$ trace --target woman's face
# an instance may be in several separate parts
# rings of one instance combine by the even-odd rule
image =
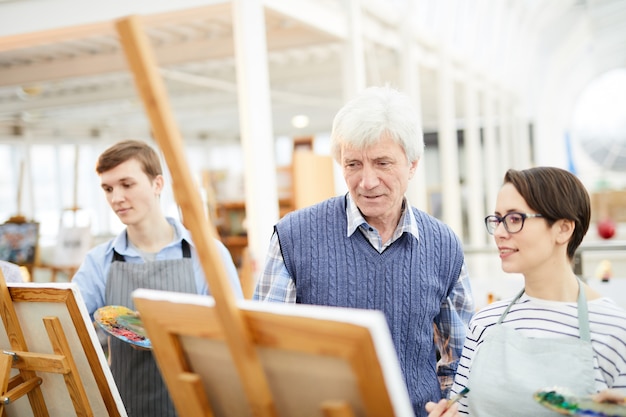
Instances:
[[[507,232],[502,221],[494,232],[494,240],[497,245],[503,271],[510,273],[519,273],[527,275],[540,270],[554,262],[561,256],[557,242],[557,223],[549,227],[545,218],[526,218],[520,231],[516,233]],[[502,217],[509,213],[514,212],[529,214],[537,212],[530,208],[522,196],[511,183],[506,183],[501,188],[497,197],[495,214]]]

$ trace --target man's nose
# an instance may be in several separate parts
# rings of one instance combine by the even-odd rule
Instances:
[[[362,171],[361,186],[365,189],[371,189],[376,187],[379,183],[378,173],[376,171],[372,166],[365,165]]]
[[[124,195],[123,190],[116,188],[112,190],[110,194],[110,198],[111,202],[116,202],[121,201],[124,199]]]

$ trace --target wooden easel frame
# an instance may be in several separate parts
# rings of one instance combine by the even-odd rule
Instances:
[[[376,311],[350,310],[342,308],[280,304],[263,304],[242,299],[238,306],[253,336],[253,341],[273,394],[278,416],[414,416],[383,313]],[[231,356],[225,343],[225,335],[212,298],[193,295],[141,289],[133,293],[135,305],[141,313],[144,325],[151,338],[154,353],[179,414],[187,416],[252,416],[245,406],[245,397]]]
[[[170,110],[165,87],[158,71],[153,51],[143,31],[138,17],[133,16],[117,21],[116,26],[124,52],[151,124],[153,134],[162,151],[173,179],[175,199],[180,207],[185,225],[191,232],[210,289],[215,301],[212,320],[220,327],[211,327],[206,319],[193,331],[206,334],[210,330],[226,345],[251,414],[256,417],[278,417],[277,400],[270,385],[267,372],[259,355],[259,344],[272,338],[282,341],[277,347],[305,348],[311,336],[296,331],[292,337],[287,330],[285,340],[271,333],[271,325],[286,326],[286,330],[297,329],[306,322],[306,317],[286,318],[270,325],[262,322],[263,313],[249,315],[237,307],[225,270],[214,241],[216,237],[203,209],[201,200],[185,159],[182,139]],[[144,311],[145,305],[140,302],[135,305],[149,323],[146,327],[153,344],[156,357],[179,413],[185,416],[211,416],[218,413],[208,401],[200,375],[192,373],[179,338],[175,337],[173,331],[182,327],[189,318],[187,314],[175,315],[168,310],[171,334],[161,324],[152,324],[152,314],[165,309],[163,305],[154,307],[150,312]],[[363,363],[354,366],[357,384],[364,406],[364,415],[413,415],[396,413],[389,409],[389,392],[385,390],[380,377],[370,377],[366,370],[380,367],[378,359],[371,350],[355,354],[350,363]],[[326,417],[354,417],[356,411],[346,398],[333,398],[332,404],[322,400],[318,407]],[[317,334],[321,348],[317,353],[322,353],[337,335],[324,334],[325,326]],[[377,404],[383,403],[391,413],[379,413]],[[352,343],[350,349],[357,347]],[[267,333],[267,339],[261,336]]]
[[[0,396],[2,416],[31,415],[38,417],[96,416],[105,414],[114,417],[125,417],[126,413],[116,389],[102,350],[98,348],[97,336],[76,288],[69,284],[7,284],[0,273],[0,315],[2,319],[2,335],[0,339]],[[29,398],[18,401],[24,394]]]

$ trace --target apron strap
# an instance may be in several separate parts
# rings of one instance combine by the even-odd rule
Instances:
[[[579,332],[580,339],[590,342],[590,335],[588,313],[588,309],[586,297],[584,289],[581,280],[577,277],[578,282],[579,286],[578,303],[578,310]]]
[[[182,239],[181,244],[183,256],[183,258],[191,258],[191,251],[189,243],[184,239]]]
[[[522,288],[522,289],[511,302],[507,307],[503,313],[501,315],[496,324],[496,325],[500,325],[504,318],[508,313],[513,305],[514,304],[515,304],[524,293],[526,288]]]
[[[119,254],[114,248],[113,250],[113,255],[112,262],[118,261],[119,262],[125,262],[125,260],[124,256]]]
[[[584,289],[579,277],[577,277],[579,291],[578,292],[577,307],[579,330],[579,336],[581,340],[590,342],[590,333],[588,315],[588,307]],[[500,325],[512,307],[524,293],[525,289],[523,288],[510,303],[497,321],[496,325]]]

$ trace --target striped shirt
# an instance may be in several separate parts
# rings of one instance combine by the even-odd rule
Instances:
[[[594,359],[595,386],[597,391],[609,388],[626,390],[626,311],[607,297],[588,301],[589,322]],[[529,338],[579,338],[577,303],[552,301],[539,299],[523,294],[504,319],[502,325],[511,327]],[[465,387],[468,381],[472,359],[484,340],[485,330],[494,325],[511,301],[510,299],[490,304],[475,315],[470,324],[470,328],[464,346],[451,394],[457,393]],[[467,402],[472,400],[470,395],[459,402],[459,409],[462,414],[468,414]]]
[[[440,336],[436,340],[438,350],[441,354],[441,359],[438,364],[438,373],[442,392],[446,395],[452,384],[455,368],[461,353],[468,324],[474,312],[474,301],[472,296],[469,275],[465,264],[463,264],[459,277],[448,298],[441,306],[440,322],[435,324],[440,332]],[[288,272],[283,259],[277,234],[273,233],[264,269],[258,281],[253,300],[296,303],[296,289],[294,281]],[[412,235],[415,239],[419,239],[419,233],[416,219],[412,211],[404,209],[410,206],[406,197],[403,206],[403,212],[398,225],[391,239],[384,244],[378,231],[367,223],[349,194],[347,194],[347,207],[346,211],[347,221],[347,237],[360,230],[372,246],[381,252],[405,233]]]

